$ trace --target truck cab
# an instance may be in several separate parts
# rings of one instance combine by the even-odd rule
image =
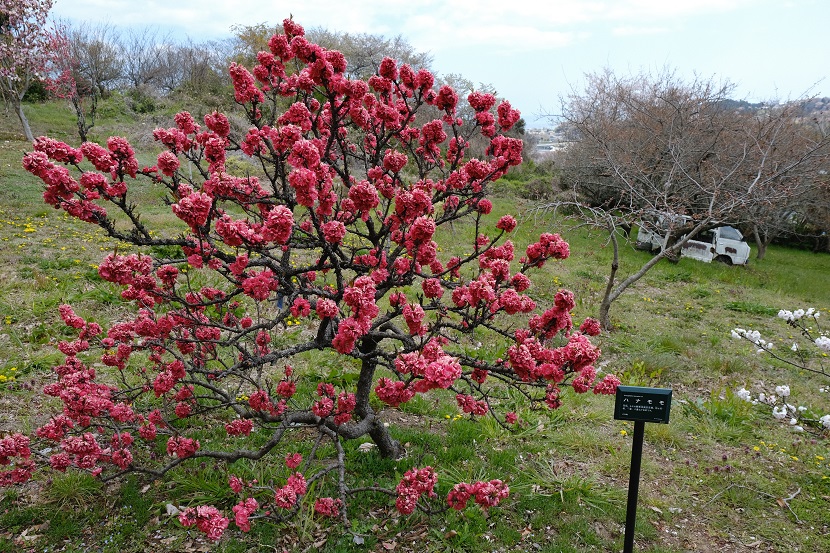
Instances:
[[[685,243],[681,250],[681,256],[691,258],[706,262],[719,261],[732,265],[745,265],[748,261],[751,250],[740,231],[728,225],[724,225],[700,233]]]

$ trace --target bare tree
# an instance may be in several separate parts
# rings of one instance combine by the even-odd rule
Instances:
[[[723,223],[747,223],[765,207],[795,197],[803,180],[827,154],[827,136],[814,134],[809,141],[802,132],[801,123],[786,110],[773,110],[762,116],[734,108],[728,97],[735,91],[731,84],[696,78],[686,83],[670,70],[621,78],[607,70],[588,76],[584,92],[574,92],[563,100],[563,119],[576,133],[576,139],[564,157],[563,180],[575,191],[573,201],[586,221],[609,232],[615,254],[599,316],[604,327],[610,328],[610,308],[613,302],[662,258],[676,259],[684,244],[699,233]],[[634,225],[643,223],[645,213],[664,213],[684,216],[662,231],[669,233],[659,254],[618,282],[618,240]]]
[[[123,75],[123,61],[121,55],[122,47],[120,37],[112,25],[105,23],[94,24],[88,23],[83,23],[77,26],[66,25],[67,36],[70,42],[71,54],[78,63],[79,80],[86,80],[86,87],[104,96],[114,88]]]
[[[763,259],[769,244],[783,234],[796,232],[798,225],[804,222],[808,205],[820,199],[823,182],[822,173],[828,158],[827,130],[803,116],[804,101],[771,106],[747,120],[747,131],[751,147],[749,154],[753,161],[748,167],[751,171],[746,176],[748,200],[743,214],[746,227],[750,229],[758,249],[757,259]]]
[[[72,26],[64,22],[58,22],[50,36],[50,49],[52,54],[47,67],[49,74],[47,82],[48,87],[53,94],[70,102],[75,112],[79,136],[82,142],[87,142],[89,130],[94,127],[99,100],[105,96],[110,87],[115,85],[122,75],[118,37],[111,26],[105,24]]]
[[[166,49],[165,45],[170,42],[166,36],[160,36],[158,29],[150,27],[142,27],[135,29],[130,29],[124,39],[123,44],[124,77],[128,85],[134,88],[146,86],[158,87],[161,81],[165,65],[163,61]]]
[[[179,46],[177,50],[177,60],[179,71],[179,80],[175,87],[169,91],[179,90],[185,93],[190,97],[196,97],[204,100],[208,96],[214,96],[221,95],[224,89],[230,86],[231,82],[226,68],[231,63],[233,52],[233,45],[230,40],[223,41],[210,41],[196,44],[192,42]]]

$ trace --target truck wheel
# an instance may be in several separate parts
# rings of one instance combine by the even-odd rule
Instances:
[[[733,262],[731,257],[724,255],[721,255],[717,256],[716,261],[723,263],[727,265],[733,265]]]

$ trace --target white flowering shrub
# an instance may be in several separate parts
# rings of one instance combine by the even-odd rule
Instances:
[[[814,308],[793,310],[780,310],[777,316],[796,331],[796,339],[788,349],[782,352],[774,347],[774,343],[763,338],[759,331],[736,328],[731,331],[732,337],[741,340],[745,340],[755,345],[757,354],[765,354],[796,369],[808,371],[830,378],[830,373],[827,369],[827,359],[830,352],[830,338],[819,324],[820,311]],[[735,391],[735,396],[745,401],[767,406],[771,409],[771,415],[776,419],[790,424],[795,431],[803,432],[806,425],[824,433],[830,432],[830,413],[820,416],[809,407],[792,403],[790,385],[782,384],[775,387],[774,394],[764,389],[755,395],[744,387]],[[829,386],[818,389],[821,393],[830,391]]]

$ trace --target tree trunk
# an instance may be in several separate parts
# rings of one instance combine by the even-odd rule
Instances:
[[[610,309],[612,301],[612,294],[616,276],[619,266],[619,258],[618,243],[615,234],[615,229],[611,223],[610,235],[613,248],[613,258],[611,266],[611,270],[608,277],[605,291],[601,303],[599,311],[599,319],[601,327],[607,331],[611,331],[610,314]]]
[[[760,261],[764,259],[764,258],[769,241],[766,237],[762,236],[757,226],[753,226],[753,232],[754,240],[756,244],[758,250],[756,255],[756,259]]]
[[[758,244],[757,242],[758,251],[756,255],[756,259],[760,261],[764,259],[767,248],[767,244],[764,242],[759,242]]]
[[[23,110],[23,105],[20,99],[15,100],[16,105],[15,108],[20,121],[23,127],[26,138],[30,143],[34,142],[34,137],[33,135],[27,119]]]
[[[387,426],[383,424],[369,404],[369,398],[377,364],[375,358],[369,354],[374,352],[378,344],[376,340],[369,338],[364,338],[358,346],[361,353],[367,355],[361,359],[361,368],[355,396],[356,401],[355,414],[362,419],[371,421],[369,435],[377,446],[380,453],[384,458],[395,459],[401,458],[404,453],[404,449],[400,443],[392,437]]]
[[[697,234],[710,220],[702,221],[683,238],[670,246],[668,242],[660,252],[647,262],[636,272],[627,277],[614,288],[616,273],[618,269],[618,245],[614,232],[616,227],[609,225],[611,240],[614,247],[614,259],[603,299],[600,307],[599,318],[602,329],[611,330],[610,317],[610,308],[613,302],[627,289],[641,278],[655,265],[662,259],[666,258],[670,260],[679,258],[682,247],[689,239]]]

